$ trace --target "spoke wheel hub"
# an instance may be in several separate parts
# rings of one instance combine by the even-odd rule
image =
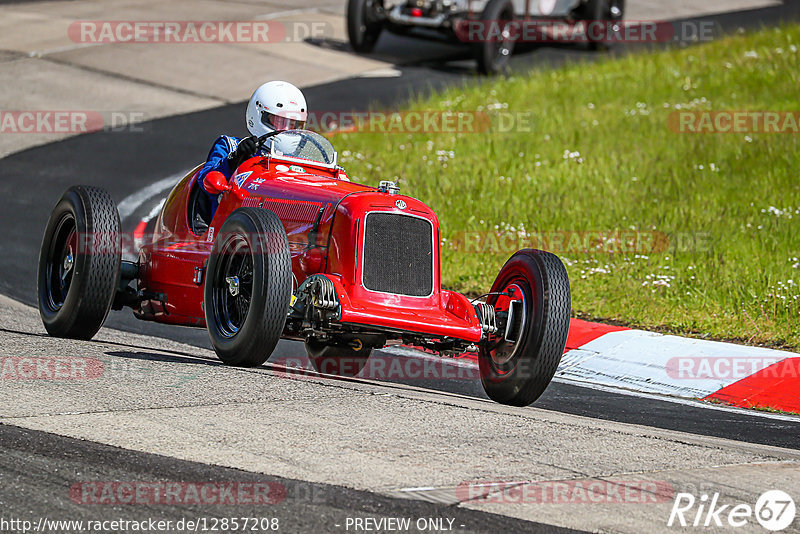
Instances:
[[[235,297],[239,295],[239,280],[238,276],[230,276],[225,278],[228,285],[228,290],[231,296]]]

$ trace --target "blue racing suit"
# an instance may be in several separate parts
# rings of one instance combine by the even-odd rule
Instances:
[[[205,191],[204,177],[211,171],[220,171],[229,181],[234,170],[229,167],[229,162],[228,157],[236,148],[241,139],[233,136],[222,135],[214,143],[207,157],[207,160],[200,172],[198,176],[198,181]]]
[[[218,194],[212,194],[206,189],[204,181],[207,174],[213,171],[217,171],[223,174],[229,181],[236,169],[231,167],[231,163],[229,157],[236,149],[242,138],[223,135],[216,140],[209,153],[206,162],[198,175],[198,182],[209,197],[212,205],[212,217],[218,206]],[[268,150],[269,143],[266,143],[265,147],[261,151]]]

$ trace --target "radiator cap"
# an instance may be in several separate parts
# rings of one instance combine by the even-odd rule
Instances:
[[[378,190],[381,192],[391,194],[399,194],[400,190],[395,181],[382,181],[379,183]]]

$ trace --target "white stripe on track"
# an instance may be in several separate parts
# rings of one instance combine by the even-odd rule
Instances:
[[[162,198],[145,217],[142,218],[142,221],[147,223],[154,218],[159,214],[167,198]]]
[[[141,206],[149,199],[173,187],[182,178],[190,171],[186,170],[169,176],[154,183],[130,195],[121,201],[118,207],[120,214],[120,218],[124,220],[129,217]]]
[[[687,398],[703,398],[762,369],[797,354],[767,348],[746,346],[714,341],[681,337],[638,330],[626,330],[608,333],[564,355],[557,377],[650,393]],[[681,366],[687,364],[699,366],[701,362],[709,366],[709,376],[701,376],[697,370],[681,370]],[[720,362],[728,366],[717,369],[710,368]]]
[[[298,15],[311,14],[315,14],[320,12],[320,8],[299,8],[297,9],[280,11],[257,16],[252,20],[270,20]]]

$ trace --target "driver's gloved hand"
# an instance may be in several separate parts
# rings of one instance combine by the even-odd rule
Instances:
[[[235,150],[228,156],[229,162],[229,166],[231,169],[235,169],[243,162],[254,155],[257,150],[257,144],[258,138],[255,136],[242,139]]]

